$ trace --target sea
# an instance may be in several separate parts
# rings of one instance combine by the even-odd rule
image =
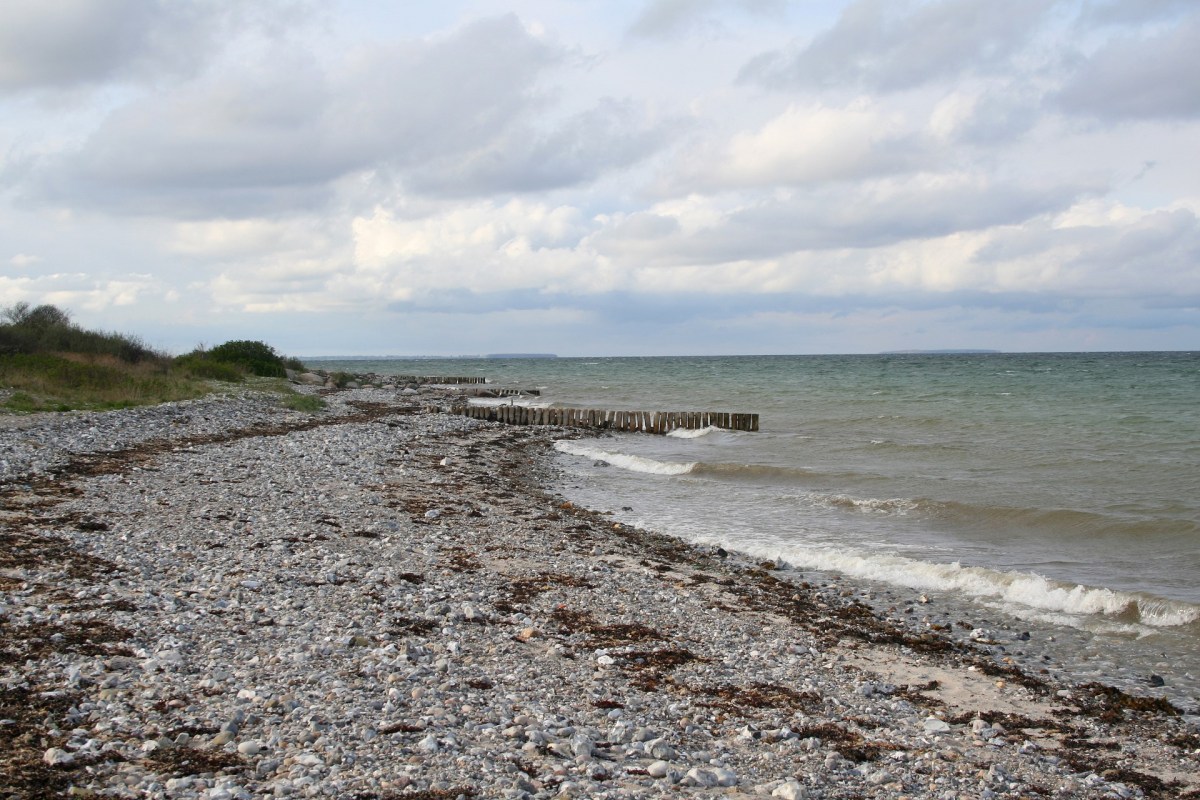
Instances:
[[[1076,681],[1097,680],[1168,699],[1194,713],[1200,709],[1200,352],[1123,352],[1119,353],[806,355],[786,356],[312,361],[313,366],[388,374],[485,376],[496,387],[537,389],[539,396],[482,402],[654,411],[702,410],[758,413],[760,431],[687,430],[664,436],[635,433],[588,434],[556,442],[557,493],[577,504],[612,513],[614,520],[777,563],[797,580],[849,580],[859,595],[884,611],[905,609],[916,621],[940,620],[963,635],[1001,643],[1016,660]]]

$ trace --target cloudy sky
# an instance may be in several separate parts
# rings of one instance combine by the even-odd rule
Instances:
[[[0,305],[56,303],[85,326],[133,333],[173,353],[234,338],[264,339],[289,355],[455,354],[526,351],[581,355],[871,352],[896,349],[1109,350],[1200,348],[1200,2],[1185,0],[451,0],[399,3],[274,0],[7,0],[0,5]]]

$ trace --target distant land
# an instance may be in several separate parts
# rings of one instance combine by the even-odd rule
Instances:
[[[505,353],[501,354],[489,354],[484,357],[488,359],[554,359],[558,356],[554,354],[524,353]]]
[[[468,354],[448,356],[430,355],[389,355],[373,356],[351,355],[311,356],[301,356],[302,361],[322,362],[327,361],[376,361],[399,360],[403,361],[434,360],[504,359],[555,359],[559,357],[555,354],[527,353],[501,353],[499,354]]]
[[[881,354],[887,355],[896,354],[998,354],[1003,352],[999,350],[981,349],[930,349],[926,350],[907,350],[885,351]]]

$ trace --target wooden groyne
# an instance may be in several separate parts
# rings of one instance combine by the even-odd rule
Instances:
[[[421,384],[437,384],[452,385],[475,384],[482,384],[486,383],[486,378],[477,376],[462,377],[446,376],[411,376],[414,382]]]
[[[675,411],[654,412],[569,408],[536,408],[512,405],[489,406],[468,405],[454,408],[452,412],[476,419],[519,425],[552,425],[607,430],[665,434],[678,429],[699,429],[710,427],[741,431],[754,432],[759,431],[759,415],[750,413]]]
[[[475,397],[488,397],[493,398],[508,397],[531,396],[540,396],[541,391],[536,389],[494,388],[471,389],[462,390],[463,394]]]

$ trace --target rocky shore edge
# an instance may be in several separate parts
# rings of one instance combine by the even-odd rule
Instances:
[[[0,428],[0,797],[338,798],[765,797],[800,798],[1200,798],[1200,737],[1171,704],[1097,684],[1067,685],[996,658],[992,650],[931,630],[915,630],[865,606],[846,582],[805,583],[763,563],[626,526],[545,493],[548,444],[568,430],[512,427],[440,413],[459,395],[450,389],[393,384],[385,388],[321,389],[329,408],[314,414],[288,410],[272,395],[247,392],[127,411],[40,416]]]

